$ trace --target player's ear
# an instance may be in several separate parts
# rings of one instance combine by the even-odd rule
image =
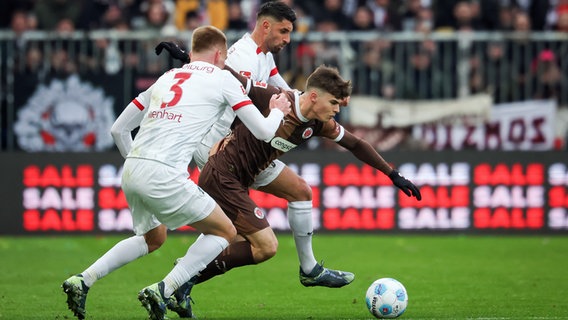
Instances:
[[[315,104],[319,96],[318,93],[318,91],[314,89],[310,89],[309,92],[309,97],[312,104]]]

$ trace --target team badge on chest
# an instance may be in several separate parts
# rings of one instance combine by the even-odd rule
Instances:
[[[302,136],[303,139],[307,139],[311,137],[313,134],[314,133],[313,128],[309,127],[310,128],[307,128],[303,131]]]

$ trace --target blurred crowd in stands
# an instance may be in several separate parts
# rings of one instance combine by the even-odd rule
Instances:
[[[444,30],[502,31],[526,29],[539,31],[546,30],[568,31],[568,1],[564,0],[304,0],[285,0],[296,12],[298,16],[296,27],[297,32],[320,31],[365,31],[369,30],[392,31],[413,31],[424,32]],[[223,30],[249,30],[254,22],[256,9],[264,0],[3,0],[0,16],[0,28],[11,28],[16,34],[28,30],[55,30],[60,31],[109,29],[122,30],[166,29],[179,30],[191,30],[202,24],[212,24]]]
[[[449,99],[480,93],[490,94],[495,103],[540,99],[555,99],[560,107],[568,107],[568,61],[560,58],[568,54],[568,0],[281,0],[293,7],[297,15],[292,43],[275,57],[281,73],[292,87],[302,89],[307,76],[318,64],[337,66],[343,74],[353,81],[354,94],[376,96],[385,99],[420,100]],[[155,56],[154,47],[161,40],[175,40],[187,46],[187,39],[180,39],[179,35],[205,24],[213,25],[227,32],[230,41],[253,29],[258,7],[267,0],[2,0],[0,15],[0,35],[12,35],[0,39],[0,70],[2,74],[15,74],[12,87],[33,89],[48,79],[74,74],[103,75],[97,81],[111,84],[107,75],[116,75],[125,85],[109,85],[111,90],[121,91],[128,98],[143,90],[160,74],[177,63],[165,55]],[[329,34],[335,32],[347,32],[348,36],[337,40],[308,40],[310,34]],[[153,37],[124,37],[138,32],[153,34]],[[12,104],[17,108],[24,102],[15,97]],[[488,36],[468,40],[467,34]],[[357,38],[355,34],[371,34],[376,36]],[[0,87],[9,89],[3,76]],[[34,31],[48,32],[33,38]],[[435,37],[441,34],[451,34],[451,38]]]

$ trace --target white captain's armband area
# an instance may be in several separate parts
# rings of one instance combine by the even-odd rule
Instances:
[[[332,141],[336,142],[340,141],[343,137],[345,133],[345,130],[343,126],[339,125],[339,135]]]

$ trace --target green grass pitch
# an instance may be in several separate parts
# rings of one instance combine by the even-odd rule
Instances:
[[[193,288],[194,310],[199,319],[373,319],[365,307],[364,294],[369,284],[379,277],[395,277],[406,286],[409,296],[409,306],[400,319],[568,319],[568,236],[458,236],[318,234],[314,237],[314,250],[318,259],[324,259],[326,266],[355,272],[356,276],[354,283],[339,289],[301,286],[298,280],[298,262],[291,235],[279,234],[279,251],[275,258],[261,264],[236,269]],[[123,236],[54,236],[50,237],[0,237],[0,319],[74,319],[66,304],[60,285],[70,275],[81,272]],[[87,319],[146,319],[146,314],[136,297],[138,290],[164,277],[171,268],[174,260],[183,254],[195,238],[195,234],[181,235],[172,235],[161,249],[118,270],[98,282],[91,288],[87,302]],[[171,319],[177,319],[177,314],[167,313]]]

